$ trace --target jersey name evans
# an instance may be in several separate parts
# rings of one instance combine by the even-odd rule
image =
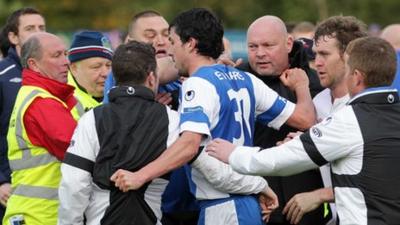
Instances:
[[[224,73],[219,71],[215,71],[214,74],[219,80],[244,80],[244,78],[240,72],[238,71],[229,71],[228,73]]]

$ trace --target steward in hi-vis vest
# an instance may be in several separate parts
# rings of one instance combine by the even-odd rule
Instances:
[[[67,84],[68,61],[65,54],[65,46],[60,38],[48,33],[39,33],[31,36],[22,47],[21,62],[24,68],[22,75],[22,86],[18,93],[10,121],[9,130],[7,137],[8,143],[8,156],[12,172],[11,181],[13,192],[8,201],[3,224],[55,225],[57,221],[58,199],[58,188],[61,177],[60,166],[76,125],[76,121],[79,117],[74,107],[77,102],[73,95],[75,88]]]
[[[68,75],[68,84],[69,84],[75,87],[74,95],[78,102],[76,107],[80,116],[84,113],[97,106],[100,105],[103,100],[104,84],[107,76],[111,71],[111,61],[113,54],[109,40],[102,33],[95,31],[83,31],[75,34],[70,48],[68,51],[68,57],[71,64],[70,67],[70,71]]]

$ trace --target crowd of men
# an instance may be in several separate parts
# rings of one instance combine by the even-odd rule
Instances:
[[[299,24],[290,35],[284,22],[276,16],[268,15],[255,19],[247,29],[248,58],[244,63],[240,60],[233,63],[221,21],[211,10],[196,8],[179,13],[169,24],[157,11],[142,11],[132,17],[124,43],[114,49],[105,35],[97,31],[84,30],[76,33],[69,48],[57,35],[46,32],[45,17],[34,8],[22,8],[12,13],[1,31],[0,42],[3,58],[0,62],[0,214],[4,225],[141,224],[257,225],[268,224],[275,225],[298,224],[303,225],[400,224],[400,143],[399,71],[400,25],[394,24],[384,29],[380,38],[367,36],[365,24],[352,16],[332,16],[314,27],[308,23]]]

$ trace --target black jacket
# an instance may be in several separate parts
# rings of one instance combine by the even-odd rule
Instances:
[[[282,213],[283,208],[286,204],[295,194],[314,190],[323,187],[321,175],[319,170],[313,170],[287,177],[266,177],[270,187],[275,191],[279,198],[279,207],[271,216],[270,223],[282,223],[286,222],[285,216]],[[310,81],[309,84],[310,92],[313,97],[321,91],[323,90],[316,72],[309,67],[306,53],[305,53],[301,43],[295,41],[292,50],[289,55],[290,68],[301,68],[306,72]],[[283,140],[289,132],[297,131],[298,130],[285,124],[278,130],[275,130],[267,126],[256,122],[254,138],[254,145],[259,146],[263,148],[267,148],[275,146],[277,141]],[[278,76],[261,76],[251,69],[249,64],[247,63],[238,68],[251,73],[259,78],[272,89],[276,91],[280,95],[293,102],[297,102],[295,94],[282,84]],[[302,225],[311,224],[315,225],[326,224],[324,223],[330,219],[323,218],[324,212],[323,205],[313,211],[304,215],[299,224]]]
[[[123,169],[131,171],[136,171],[155,159],[165,150],[168,136],[168,125],[169,123],[168,114],[165,106],[154,101],[154,96],[150,89],[140,86],[135,87],[118,87],[111,90],[109,95],[110,103],[95,107],[94,112],[97,132],[100,146],[100,150],[95,163],[93,173],[93,180],[99,187],[110,190],[110,205],[107,209],[101,222],[103,224],[152,225],[156,224],[157,220],[153,212],[144,199],[144,194],[149,184],[148,183],[138,190],[123,193],[118,189],[109,180],[112,174],[119,169]]]
[[[15,48],[11,47],[8,51],[8,56],[0,61],[0,184],[7,183],[11,183],[11,178],[10,176],[11,172],[7,156],[7,135],[10,117],[12,112],[16,97],[21,85],[22,77],[21,79],[22,68],[19,57],[16,52]],[[1,211],[2,206],[0,206]]]

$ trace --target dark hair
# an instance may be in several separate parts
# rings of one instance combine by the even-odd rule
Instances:
[[[113,57],[112,62],[112,69],[117,85],[128,84],[134,84],[139,85],[144,83],[149,73],[152,72],[156,73],[157,63],[156,64],[155,52],[154,48],[149,44],[147,44],[135,41],[132,41],[126,44],[121,44],[116,50]]]
[[[325,20],[318,24],[314,36],[314,43],[318,45],[317,41],[325,36],[332,38],[336,38],[338,42],[338,47],[341,54],[343,54],[348,44],[354,39],[367,36],[366,27],[364,23],[352,16],[334,16]]]
[[[13,12],[8,18],[5,26],[7,29],[7,34],[8,32],[12,32],[17,35],[18,35],[19,18],[23,15],[32,14],[37,14],[41,16],[43,15],[37,10],[33,8],[27,7],[26,8],[22,8]]]
[[[157,16],[161,17],[161,14],[156,11],[152,10],[146,10],[138,13],[133,16],[129,24],[128,30],[128,34],[131,34],[134,25],[138,19],[148,17],[153,17]]]
[[[347,46],[346,53],[349,56],[347,64],[352,72],[356,69],[364,73],[365,78],[364,81],[364,85],[368,88],[373,87],[388,86],[392,84],[396,72],[397,62],[396,57],[396,53],[394,49],[390,44],[390,43],[380,38],[374,37],[365,37],[356,39]]]
[[[184,12],[178,15],[171,23],[169,30],[174,29],[176,34],[179,36],[182,43],[186,43],[190,38],[194,38],[197,42],[196,47],[200,55],[212,57],[213,59],[217,59],[221,55],[224,50],[223,43],[223,39],[224,31],[221,22],[213,13],[206,9],[200,8],[195,8]]]
[[[0,32],[0,50],[3,57],[6,57],[8,54],[8,50],[11,46],[11,44],[9,40],[8,41],[8,36],[5,30],[5,27],[3,27]]]
[[[21,64],[23,68],[28,68],[28,61],[30,58],[39,59],[42,57],[42,46],[38,37],[34,36],[33,36],[29,38],[28,39],[22,46],[21,50],[21,54],[20,58]]]
[[[4,31],[7,38],[8,40],[8,34],[9,32],[13,32],[16,35],[18,35],[19,31],[18,29],[20,21],[19,20],[20,17],[24,15],[36,14],[41,16],[43,17],[41,13],[37,10],[33,8],[27,7],[26,8],[22,8],[13,12],[7,19],[6,23],[4,27]],[[15,46],[10,42],[9,42],[10,46]]]

